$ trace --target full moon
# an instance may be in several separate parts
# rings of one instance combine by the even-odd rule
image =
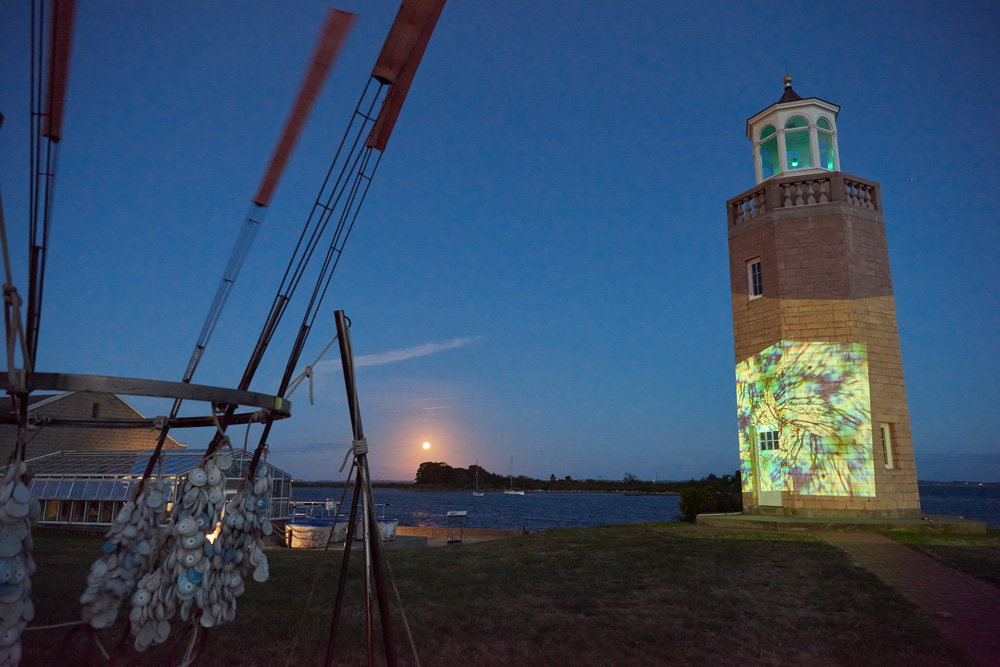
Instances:
[[[430,447],[431,446],[429,442],[424,442],[422,446],[424,450],[428,450]]]

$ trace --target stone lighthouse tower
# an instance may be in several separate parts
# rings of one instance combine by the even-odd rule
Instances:
[[[837,138],[838,105],[816,98],[804,99],[794,92],[788,76],[781,99],[747,120],[747,136],[753,146],[756,187],[727,201],[727,214],[735,351],[740,456],[745,513],[798,516],[909,517],[921,513],[879,184],[842,173]]]

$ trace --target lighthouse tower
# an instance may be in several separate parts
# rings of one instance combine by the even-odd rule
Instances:
[[[756,187],[727,201],[727,214],[734,334],[740,456],[745,513],[797,516],[918,517],[920,506],[879,184],[841,172],[837,128],[838,106],[818,98],[800,98],[786,76],[782,98],[747,121],[747,137],[752,142]]]

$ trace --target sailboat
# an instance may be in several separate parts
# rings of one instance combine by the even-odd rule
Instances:
[[[479,468],[478,463],[478,459],[476,460],[475,481],[475,485],[474,490],[472,495],[475,497],[484,497],[484,492],[479,489],[478,484],[478,472]]]
[[[507,488],[502,492],[506,495],[514,495],[521,496],[525,495],[523,490],[514,489],[513,484],[512,467],[513,469],[513,457],[511,457],[509,468]]]

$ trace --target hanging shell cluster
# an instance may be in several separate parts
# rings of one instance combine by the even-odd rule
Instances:
[[[178,496],[180,500],[176,505],[163,549],[164,558],[157,568],[142,577],[132,598],[131,625],[137,651],[144,651],[149,645],[162,643],[169,636],[171,619],[178,610],[183,620],[188,620],[194,607],[203,609],[208,598],[203,583],[215,553],[213,542],[206,537],[208,533],[214,532],[225,504],[225,471],[229,469],[233,460],[231,448],[225,447],[205,458],[200,465],[189,472],[187,481],[179,490]]]
[[[252,482],[247,479],[226,506],[219,537],[216,541],[216,553],[211,562],[212,567],[206,580],[208,603],[203,610],[200,622],[205,627],[232,621],[235,616],[236,598],[243,593],[245,579],[250,575],[257,582],[267,581],[269,574],[268,562],[264,550],[263,536],[271,534],[272,528],[269,516],[269,498],[273,479],[262,459]]]
[[[110,529],[103,547],[104,554],[92,565],[87,580],[87,587],[80,599],[83,620],[96,629],[105,628],[113,624],[125,597],[133,592],[140,574],[145,571],[150,555],[155,551],[158,531],[165,514],[167,502],[165,489],[161,480],[148,480],[138,496],[124,505],[119,511]]]
[[[40,503],[30,495],[26,464],[17,457],[0,482],[0,665],[18,665],[21,655],[21,634],[26,624],[34,618],[34,607],[30,597],[31,587],[30,577],[34,574],[36,567],[32,556],[33,542],[30,530],[40,516]]]

